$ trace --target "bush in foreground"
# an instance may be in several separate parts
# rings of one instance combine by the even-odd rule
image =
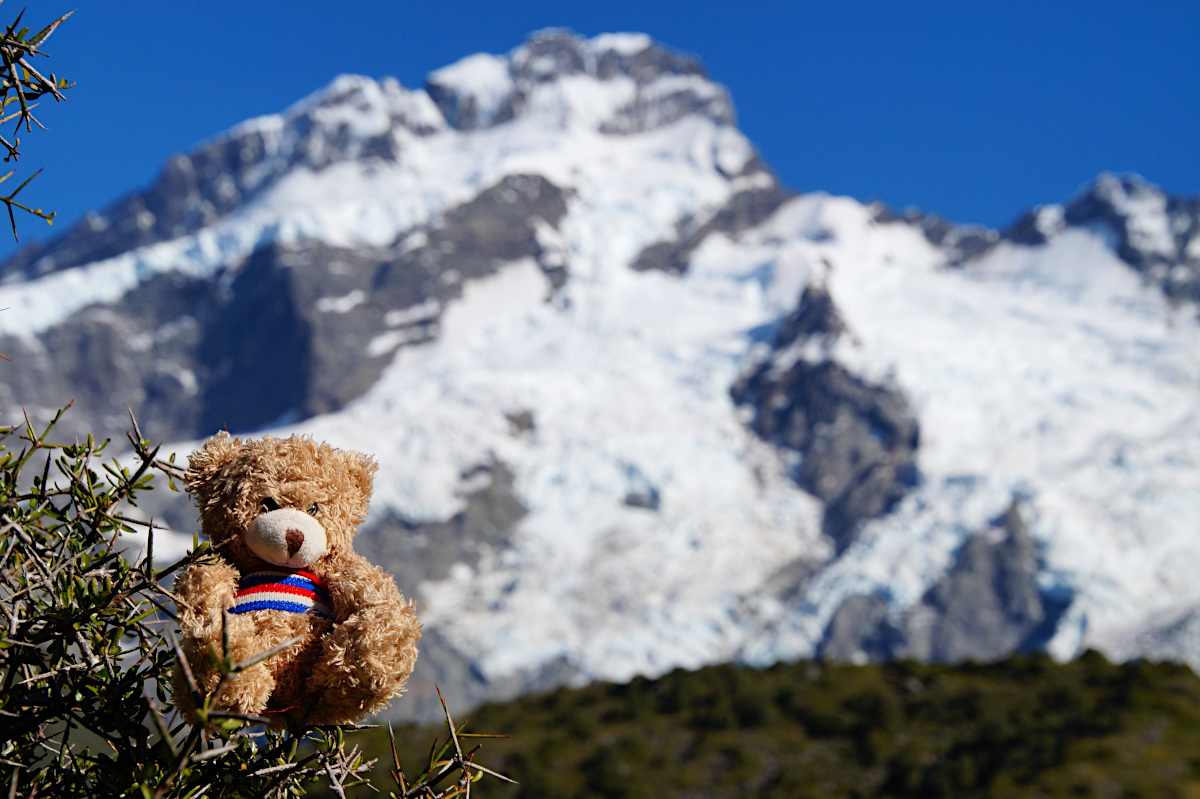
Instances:
[[[172,463],[161,461],[135,428],[129,437],[134,454],[123,462],[104,462],[105,443],[54,444],[47,438],[54,424],[38,434],[27,420],[23,425],[0,428],[0,769],[8,796],[266,797],[303,795],[305,785],[319,778],[339,796],[347,787],[364,784],[372,763],[346,739],[360,727],[338,726],[280,731],[263,728],[261,719],[212,711],[210,696],[195,692],[197,726],[178,717],[169,706],[170,673],[180,658],[171,633],[175,617],[169,579],[181,567],[210,555],[206,543],[195,541],[190,554],[165,568],[155,568],[153,524],[137,519],[137,498],[157,474],[172,486],[181,473]],[[462,752],[459,734],[446,714],[452,735],[408,780],[397,768],[392,782],[401,797],[447,797],[463,793],[487,770],[473,763],[474,752]],[[214,653],[223,674],[250,666]],[[130,538],[146,542],[143,550],[131,558]]]

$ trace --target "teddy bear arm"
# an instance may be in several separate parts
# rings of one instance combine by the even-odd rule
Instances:
[[[319,724],[347,723],[382,710],[389,701],[400,694],[415,664],[420,627],[411,603],[404,601],[396,590],[396,602],[362,608],[334,627],[324,639],[320,656],[314,666],[312,684],[317,701],[310,723]]]
[[[335,578],[329,580],[335,621],[343,621],[364,608],[385,605],[404,604],[404,600],[393,578],[379,567],[374,566],[364,558],[354,552],[339,565]]]
[[[231,657],[237,662],[253,656],[264,647],[258,644],[253,622],[248,616],[224,613],[232,605],[240,573],[231,565],[221,560],[213,562],[193,564],[178,577],[174,591],[179,600],[182,647],[201,695],[211,695],[220,683],[220,673],[213,662],[212,655],[224,656],[224,637],[228,637]],[[276,681],[264,662],[226,678],[215,701],[217,709],[243,713],[258,713],[265,707]],[[190,710],[196,706],[183,675],[177,670],[172,681],[176,700],[181,709]]]
[[[180,622],[181,631],[185,639],[203,640],[207,642],[219,642],[221,637],[222,617],[225,609],[231,605],[238,586],[239,572],[231,565],[223,560],[191,564],[177,579],[174,586],[174,594],[179,598]]]
[[[238,572],[224,560],[191,564],[178,575],[173,588],[177,601],[181,639],[180,644],[201,695],[210,695],[218,683],[219,675],[212,663],[209,651],[220,652],[222,644],[222,615],[225,607],[231,602],[237,586]],[[177,705],[187,713],[194,708],[195,703],[182,670],[176,667],[173,682],[174,693]]]
[[[356,557],[343,564],[336,582],[331,585],[336,623],[323,640],[321,653],[315,663],[312,682],[317,708],[309,723],[342,723],[352,721],[380,710],[393,698],[399,695],[415,663],[420,627],[411,602],[404,600],[392,577],[360,557]]]

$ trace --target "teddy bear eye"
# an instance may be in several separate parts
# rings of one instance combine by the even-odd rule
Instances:
[[[267,497],[262,500],[262,506],[263,512],[269,512],[278,510],[280,506],[277,501],[270,497]]]
[[[308,508],[308,513],[313,516],[316,516],[319,512],[319,507],[317,503],[313,503],[309,509]]]

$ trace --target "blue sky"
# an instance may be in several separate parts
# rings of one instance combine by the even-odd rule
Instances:
[[[821,190],[930,210],[954,220],[1004,227],[1028,205],[1062,201],[1102,171],[1137,172],[1175,194],[1200,196],[1200,3],[1191,2],[863,2],[606,2],[602,3],[348,0],[344,3],[249,0],[26,0],[26,20],[36,24],[78,8],[49,45],[49,68],[78,82],[65,104],[41,109],[50,131],[26,138],[18,177],[44,166],[46,171],[27,189],[29,201],[61,214],[54,231],[34,219],[19,220],[23,243],[47,235],[152,180],[165,159],[248,117],[278,111],[344,72],[397,77],[405,86],[420,86],[427,72],[477,51],[507,52],[537,28],[566,27],[588,36],[607,31],[645,31],[669,46],[700,56],[715,79],[730,88],[742,128],[788,187],[802,191]],[[0,7],[5,22],[23,7],[11,2]]]

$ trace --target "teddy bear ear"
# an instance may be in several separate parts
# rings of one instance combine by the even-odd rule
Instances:
[[[373,491],[373,479],[378,467],[373,458],[358,452],[348,452],[347,472],[351,480],[361,493],[364,499],[368,499]]]
[[[241,438],[233,438],[225,431],[221,431],[209,439],[199,451],[192,453],[189,457],[189,466],[185,478],[189,491],[196,493],[201,492],[203,487],[211,483],[224,467],[235,459],[242,448]]]

